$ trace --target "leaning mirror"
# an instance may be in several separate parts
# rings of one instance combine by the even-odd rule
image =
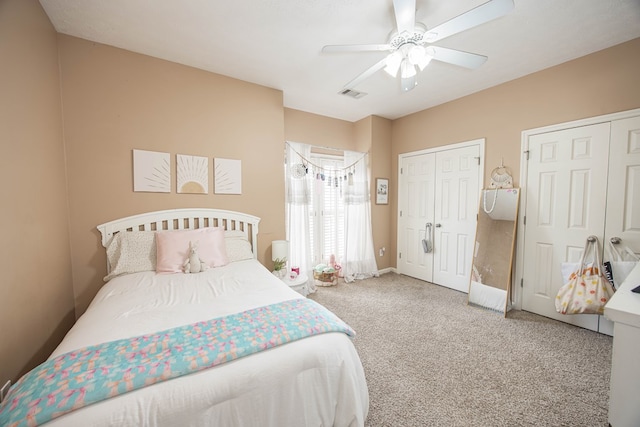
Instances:
[[[519,201],[519,189],[515,188],[508,189],[493,189],[483,190],[478,213],[475,247],[472,266],[468,298],[468,304],[506,313],[510,308],[510,294],[513,258],[516,233],[518,205]]]

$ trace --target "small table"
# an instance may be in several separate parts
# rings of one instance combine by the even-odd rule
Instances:
[[[308,278],[306,274],[300,273],[295,279],[291,279],[289,275],[288,275],[281,279],[282,281],[294,290],[306,297],[308,294]]]
[[[610,393],[608,417],[609,425],[613,427],[619,427],[638,426],[640,422],[640,371],[637,366],[638,354],[640,354],[640,294],[631,292],[631,290],[640,284],[640,264],[637,264],[623,283],[618,288],[613,296],[605,306],[604,315],[614,322],[614,334],[612,350],[612,362],[610,380]]]

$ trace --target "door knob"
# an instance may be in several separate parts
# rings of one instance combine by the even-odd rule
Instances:
[[[437,228],[439,228],[443,226],[439,223],[436,223],[435,226]]]
[[[611,243],[615,245],[620,243],[621,241],[622,240],[618,237],[612,237],[610,240]]]

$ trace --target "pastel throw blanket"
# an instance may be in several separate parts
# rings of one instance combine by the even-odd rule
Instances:
[[[227,316],[137,337],[104,343],[69,352],[47,361],[25,375],[14,385],[0,407],[0,425],[13,427],[24,426],[37,426],[77,409],[136,389],[212,367],[247,355],[310,336],[330,332],[341,332],[351,336],[355,335],[354,331],[336,316],[319,304],[307,299],[295,299]]]

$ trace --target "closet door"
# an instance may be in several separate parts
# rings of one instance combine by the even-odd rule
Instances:
[[[562,262],[578,262],[588,235],[596,235],[602,244],[604,233],[609,147],[610,123],[605,123],[530,136],[528,149],[529,153],[525,221],[522,307],[525,310],[593,330],[598,330],[598,315],[562,315],[555,311],[555,298],[559,289],[563,284],[561,269]]]
[[[468,292],[477,220],[477,215],[479,196],[479,171],[480,147],[476,146],[436,152],[435,226],[434,241],[438,244],[434,246],[434,263],[433,282],[463,292]]]
[[[424,253],[422,241],[425,237],[426,223],[434,223],[435,183],[435,153],[429,153],[401,158],[399,184],[399,188],[398,249],[398,259],[397,263],[399,273],[427,281],[432,281],[433,273],[433,253]]]
[[[620,239],[622,244],[632,249],[635,253],[640,254],[640,117],[611,121],[611,133],[606,211],[606,220],[603,244],[607,246],[610,239],[616,237]],[[602,316],[599,319],[598,331],[612,336],[614,323]]]
[[[469,280],[474,239],[482,169],[479,164],[484,141],[478,140],[448,148],[406,154],[400,156],[399,168],[398,203],[398,249],[397,268],[399,273],[468,293]],[[432,252],[424,252],[422,241],[425,237],[428,222],[431,226]]]
[[[605,238],[620,237],[624,245],[630,248],[637,253],[640,253],[640,116],[626,119],[611,122],[611,136],[610,163],[606,219]]]

